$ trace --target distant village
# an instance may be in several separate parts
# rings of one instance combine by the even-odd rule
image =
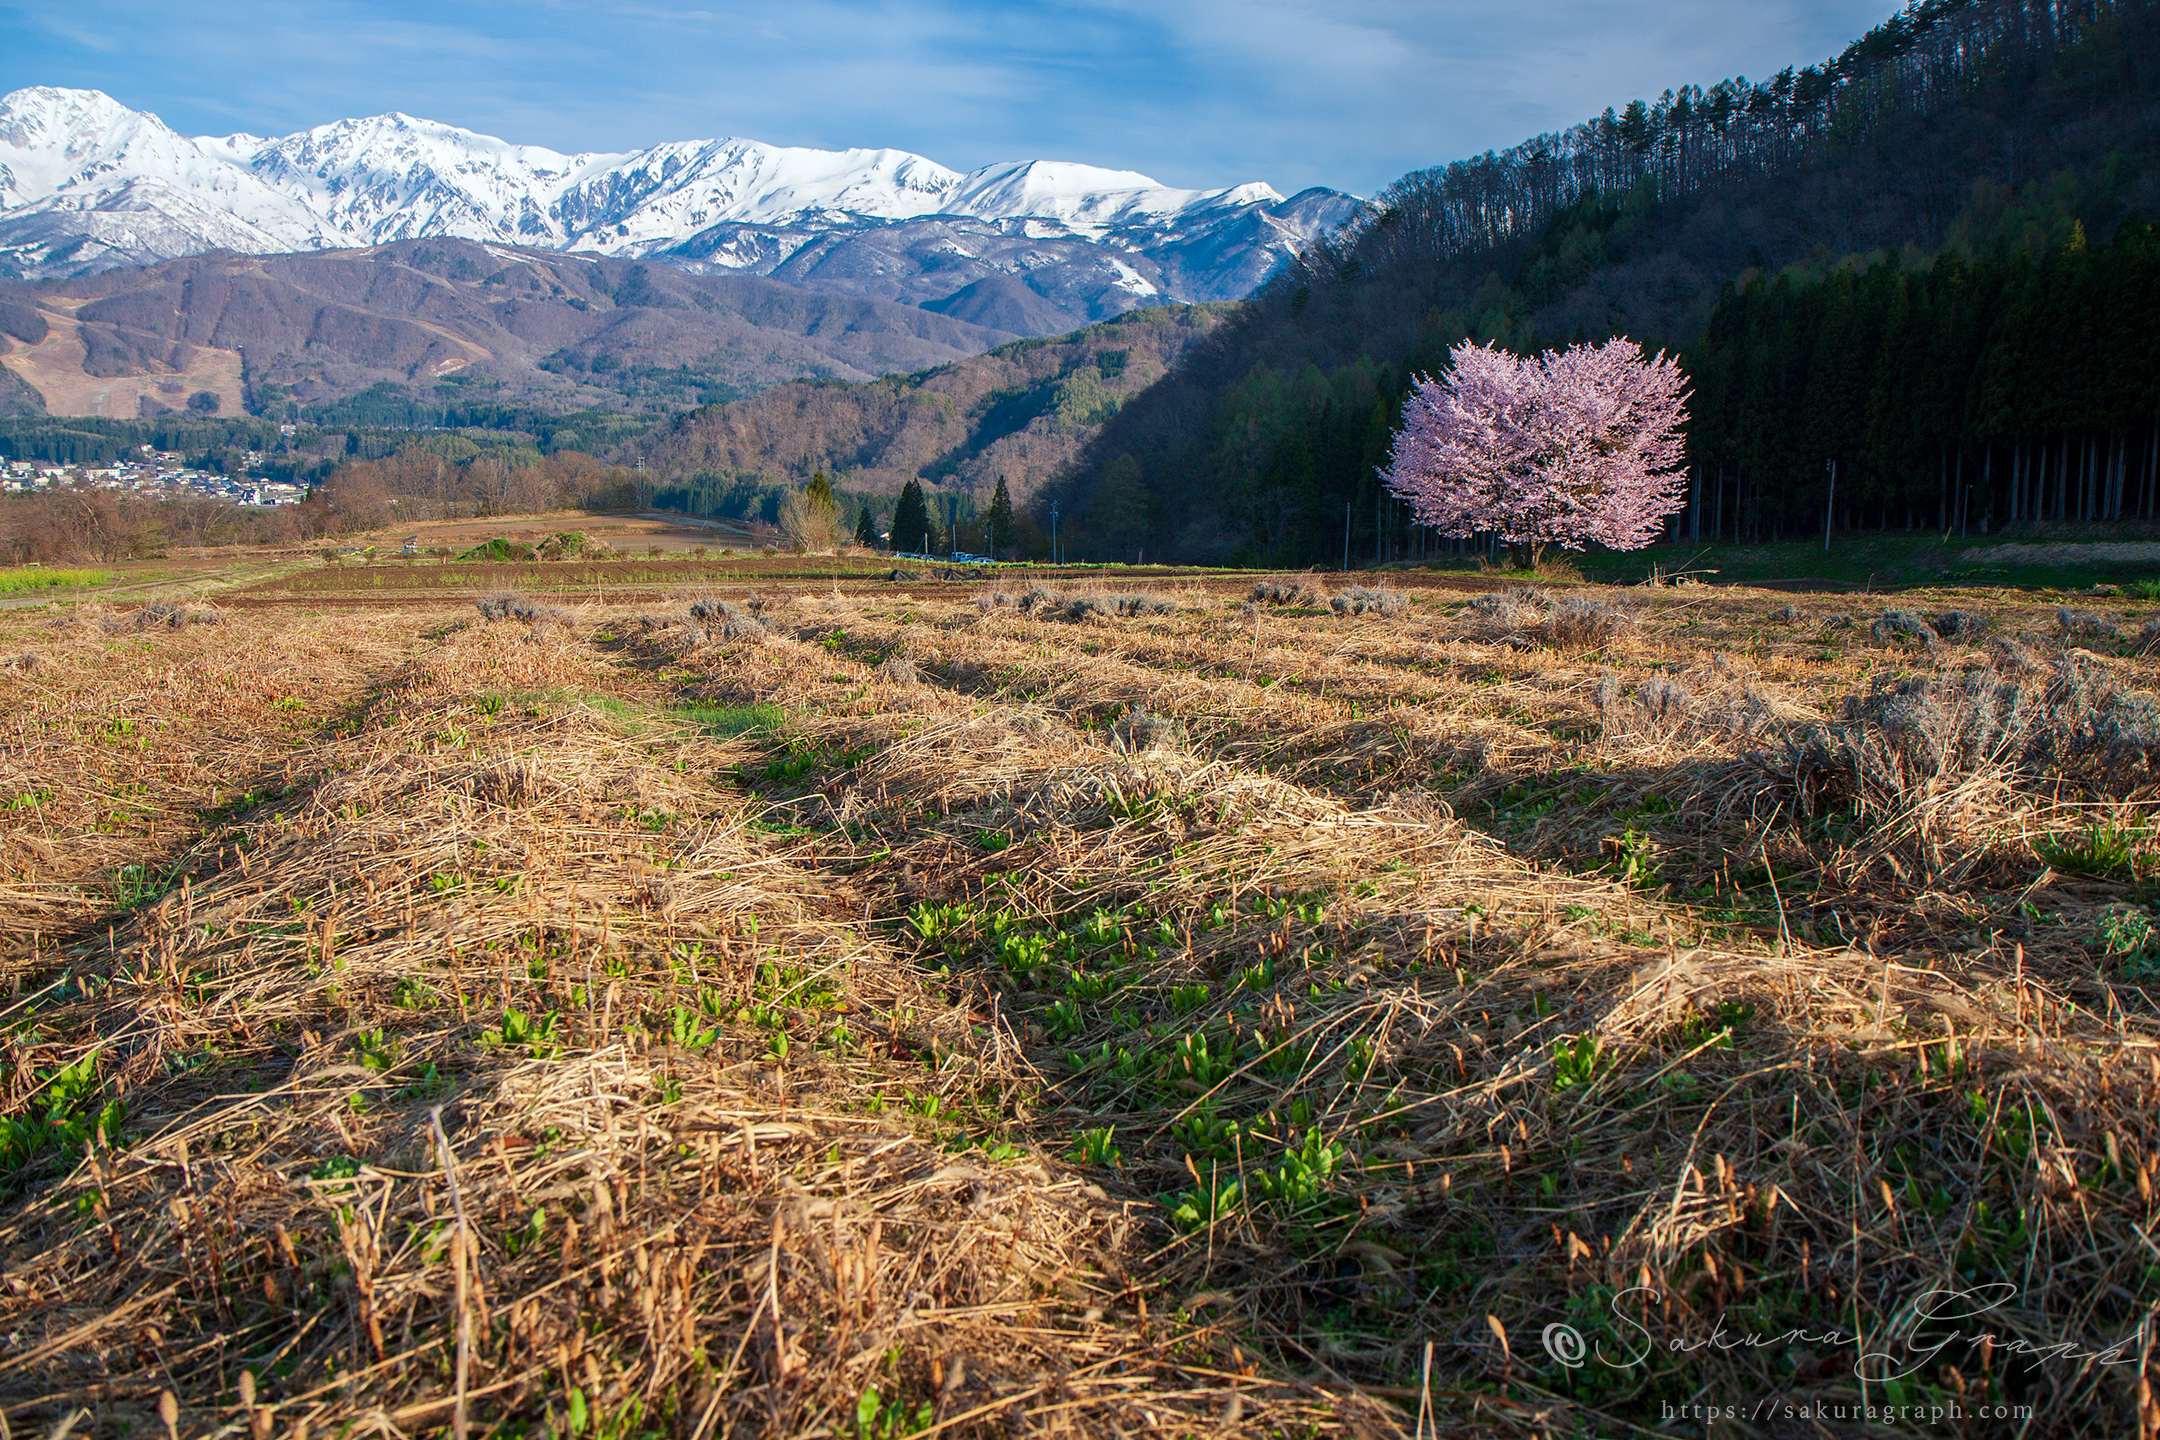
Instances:
[[[49,461],[9,460],[0,479],[0,492],[35,493],[81,488],[121,491],[152,498],[203,497],[239,505],[268,506],[298,503],[306,498],[308,487],[241,476],[229,476],[188,467],[179,453],[158,451],[145,444],[135,457],[91,464],[62,464]],[[264,457],[253,450],[245,455],[246,466],[257,466]]]

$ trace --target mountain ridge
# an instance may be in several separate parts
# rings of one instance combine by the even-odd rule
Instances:
[[[1064,329],[1144,304],[1240,298],[1298,250],[1361,212],[1356,197],[1314,188],[1286,198],[1259,181],[1197,191],[1165,186],[1140,173],[1046,159],[1001,162],[964,173],[897,149],[814,150],[736,138],[670,142],[627,153],[562,154],[395,112],[332,122],[287,136],[187,137],[99,92],[31,86],[0,97],[0,266],[31,280],[156,263],[220,249],[261,256],[442,238],[771,275],[788,283],[916,304],[945,297],[993,272],[1011,275],[1046,297]],[[934,263],[958,251],[969,264]]]
[[[226,251],[59,281],[0,283],[0,368],[21,385],[0,379],[0,409],[130,417],[156,415],[207,394],[209,413],[284,413],[286,401],[320,406],[384,384],[423,395],[445,385],[509,402],[561,409],[699,404],[807,375],[858,380],[940,364],[1009,343],[1013,332],[872,297],[821,292],[737,272],[702,275],[642,262],[435,239],[257,257]]]

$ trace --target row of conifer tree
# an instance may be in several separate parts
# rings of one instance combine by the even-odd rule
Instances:
[[[2107,245],[2091,246],[2081,229],[2042,254],[2004,249],[1971,263],[1950,252],[1925,268],[1907,267],[1894,255],[1866,269],[1840,267],[1814,279],[1757,276],[1725,292],[1702,337],[1684,356],[1695,389],[1689,433],[1691,509],[1675,525],[1689,535],[1770,538],[1797,530],[1876,528],[1981,531],[2015,519],[2094,520],[2152,517],[2160,503],[2160,297],[2160,228],[2125,223]]]
[[[1724,290],[1701,339],[1680,353],[1693,388],[1687,432],[1689,507],[1671,521],[1672,538],[1766,541],[1860,529],[1933,530],[1980,534],[2019,520],[2130,520],[2160,517],[2160,287],[2160,225],[2124,223],[2107,244],[2091,245],[2080,227],[2045,251],[2003,248],[1970,262],[1954,250],[1920,265],[1891,254],[1873,264],[1755,276]],[[1455,545],[1419,532],[1376,482],[1419,359],[1406,366],[1352,366],[1325,381],[1309,375],[1303,402],[1279,393],[1299,386],[1260,370],[1229,395],[1228,410],[1295,415],[1235,502],[1260,554],[1318,564],[1349,554],[1352,561],[1418,558]]]

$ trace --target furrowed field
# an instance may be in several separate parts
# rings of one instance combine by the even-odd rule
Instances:
[[[1735,1407],[1715,1434],[2152,1435],[2160,950],[2153,912],[2160,604],[1977,591],[1794,597],[1738,588],[1370,589],[1306,577],[1150,582],[789,582],[623,604],[591,596],[357,599],[0,612],[0,1338],[4,1434],[729,1436],[1703,1433],[1685,1406]]]

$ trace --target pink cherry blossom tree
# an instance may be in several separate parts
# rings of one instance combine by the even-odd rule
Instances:
[[[1618,337],[1599,346],[1575,346],[1528,359],[1466,341],[1453,349],[1445,378],[1420,377],[1408,399],[1383,482],[1409,504],[1417,522],[1449,535],[1494,534],[1514,552],[1518,565],[1534,565],[1547,545],[1579,550],[1593,542],[1617,549],[1638,549],[1654,540],[1664,519],[1683,507],[1682,428],[1686,418],[1687,382],[1677,362],[1662,354],[1647,360],[1633,341]]]

